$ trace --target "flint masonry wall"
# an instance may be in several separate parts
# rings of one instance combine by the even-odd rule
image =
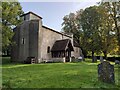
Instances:
[[[25,58],[29,56],[29,22],[26,21],[22,23],[14,29],[15,36],[14,34],[13,40],[15,43],[15,44],[12,49],[12,61],[16,61],[23,62],[23,60],[27,59]]]
[[[11,51],[12,51],[11,56],[11,60],[13,61],[17,61],[19,56],[19,36],[20,26],[18,26],[15,28],[14,28],[13,32],[14,30],[14,34],[13,38],[14,44]]]
[[[13,40],[15,43],[15,44],[12,49],[12,61],[17,61],[22,62],[28,58],[26,57],[36,57],[38,60],[38,54],[39,52],[37,51],[41,49],[37,48],[40,46],[38,46],[39,30],[40,32],[39,28],[42,24],[41,25],[41,20],[42,18],[38,16],[31,12],[24,14],[23,17],[24,21],[14,29],[14,34],[15,32],[13,39]]]
[[[39,24],[39,20],[33,20],[29,21],[24,21],[21,25],[17,26],[14,30],[15,36],[14,34],[13,40],[15,43],[15,44],[12,49],[12,61],[17,61],[22,62],[28,58],[26,57],[36,57],[37,59],[38,55],[38,34]]]
[[[31,23],[26,21],[22,23],[20,27],[20,30],[19,35],[20,33],[19,38],[19,61],[22,61],[26,59],[27,56],[28,58],[29,54],[29,23]]]
[[[34,58],[38,59],[38,39],[39,25],[39,20],[31,20],[29,26],[30,27],[29,30],[29,57],[36,57]]]

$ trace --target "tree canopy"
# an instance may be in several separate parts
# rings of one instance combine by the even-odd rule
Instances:
[[[113,25],[114,29],[114,30],[116,34],[117,43],[118,47],[118,54],[120,54],[120,0],[117,1],[119,2],[104,2],[104,0],[103,0],[101,4],[101,6],[102,6],[106,9],[109,14],[109,17],[113,19],[113,21],[114,27]]]
[[[77,33],[77,38],[82,49],[87,53],[92,52],[92,56],[94,56],[94,53],[102,54],[103,53],[106,58],[107,56],[107,54],[110,53],[114,53],[114,50],[115,52],[117,48],[115,48],[120,46],[119,42],[120,38],[120,33],[119,29],[120,29],[118,25],[119,19],[120,18],[119,15],[120,14],[119,11],[120,10],[119,5],[120,5],[119,2],[111,3],[110,2],[104,3],[102,2],[96,6],[92,6],[87,8],[86,9],[81,11],[82,10],[75,12],[77,13],[72,13],[72,14],[74,18],[71,19],[70,14],[65,16],[63,19],[64,20],[62,26],[63,24],[63,31],[65,32],[69,32],[73,33],[75,39],[76,35],[76,31]],[[70,23],[67,23],[66,25],[66,21],[73,22],[74,22],[74,24]],[[67,21],[66,19],[67,16]],[[70,28],[65,28],[68,27]],[[118,45],[117,43],[118,41]],[[117,51],[119,51],[118,49]]]
[[[3,52],[7,50],[9,45],[12,44],[11,40],[14,33],[13,33],[12,29],[22,21],[22,18],[19,16],[23,14],[22,8],[19,2],[2,2],[2,22],[1,20],[2,26],[2,48]]]

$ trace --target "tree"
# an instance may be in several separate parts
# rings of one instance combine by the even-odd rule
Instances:
[[[86,9],[85,10],[83,13],[81,21],[82,26],[84,33],[84,38],[87,39],[82,41],[87,41],[84,43],[88,45],[86,45],[87,49],[87,50],[92,51],[92,56],[94,56],[94,52],[99,53],[101,53],[102,50],[103,53],[105,58],[107,58],[107,54],[111,52],[111,50],[113,50],[114,49],[116,45],[115,46],[116,41],[115,36],[114,32],[115,33],[113,29],[113,21],[114,23],[113,19],[112,19],[107,11],[108,10],[101,5],[97,6],[90,7]]]
[[[11,45],[12,44],[11,40],[14,33],[13,33],[12,29],[22,21],[22,18],[19,16],[23,14],[22,8],[19,2],[2,2],[2,22],[1,20],[2,26],[2,51],[5,52],[10,49],[8,48],[10,44]]]
[[[100,40],[99,37],[100,39],[99,33],[98,29],[99,31],[100,22],[100,18],[99,20],[100,16],[98,11],[98,7],[97,6],[93,6],[93,7],[86,8],[82,14],[81,19],[81,23],[83,31],[83,37],[84,47],[85,45],[87,50],[92,52],[92,57],[94,57],[94,53],[97,52],[101,51],[100,50],[100,46],[99,48],[100,44]]]
[[[120,0],[117,1],[119,2],[104,2],[104,0],[102,0],[101,3],[102,7],[103,5],[107,10],[111,18],[113,19],[114,23],[115,30],[118,43],[118,54],[120,54],[120,25],[117,24],[120,22]]]
[[[75,35],[77,30],[77,26],[75,22],[75,14],[74,13],[70,13],[69,15],[64,16],[64,19],[63,17],[64,22],[62,24],[63,28],[62,28],[65,33],[73,33],[74,35],[73,34],[74,38],[76,35]]]
[[[62,26],[63,26],[62,30],[66,33],[72,33],[75,40],[79,43],[80,31],[80,24],[79,20],[80,22],[80,17],[82,13],[83,10],[81,9],[82,10],[75,12],[77,13],[71,13],[68,15],[64,16]]]
[[[81,27],[81,20],[80,22],[81,18],[81,14],[82,14],[84,10],[82,9],[79,10],[75,12],[77,13],[71,13],[68,15],[64,16],[62,26],[63,28],[61,29],[65,32],[63,33],[72,33],[73,35],[74,40],[78,42],[80,44],[82,51],[85,57],[87,54],[87,52],[85,48],[82,43],[83,33]]]
[[[101,51],[103,52],[105,58],[107,58],[107,54],[112,50],[114,49],[115,43],[115,36],[113,28],[113,21],[114,23],[113,19],[112,19],[107,11],[106,7],[105,9],[101,4],[98,8],[99,15],[100,17],[99,16],[100,22],[99,30],[100,34],[99,32],[100,38],[99,39],[101,40],[100,47],[101,47]]]
[[[116,37],[115,39],[116,31],[115,32],[114,28],[115,27],[113,17],[111,17],[110,13],[106,7],[102,4],[101,4],[97,6],[92,6],[87,8],[84,10],[77,11],[76,13],[73,13],[66,16],[64,18],[63,27],[64,25],[63,30],[66,32],[72,32],[75,38],[78,40],[83,51],[84,52],[87,54],[88,52],[92,52],[92,57],[94,57],[94,53],[99,53],[97,54],[103,53],[106,59],[108,53],[112,53],[110,52],[114,50],[112,49],[116,49]],[[71,15],[72,17],[69,16]]]

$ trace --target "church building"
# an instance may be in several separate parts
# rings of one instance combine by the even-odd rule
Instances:
[[[28,13],[22,15],[22,16],[24,20],[21,24],[15,27],[13,31],[14,31],[13,41],[15,42],[14,46],[12,48],[12,57],[11,55],[12,61],[23,62],[28,59],[28,58],[33,57],[36,59],[37,63],[40,63],[45,61],[62,62],[71,62],[71,57],[79,58],[82,54],[82,52],[79,45],[76,41],[73,40],[73,35],[62,33],[45,26],[42,23],[42,17],[32,12],[28,12]],[[53,23],[55,22],[50,22]]]

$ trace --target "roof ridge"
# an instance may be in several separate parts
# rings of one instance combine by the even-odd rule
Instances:
[[[42,19],[42,17],[31,11],[30,11],[26,13],[25,12],[22,16],[21,14],[21,17],[31,13],[32,14]]]
[[[42,25],[42,27],[48,29],[52,31],[60,34],[68,37],[73,38],[71,36],[67,35],[55,30],[46,26]]]

